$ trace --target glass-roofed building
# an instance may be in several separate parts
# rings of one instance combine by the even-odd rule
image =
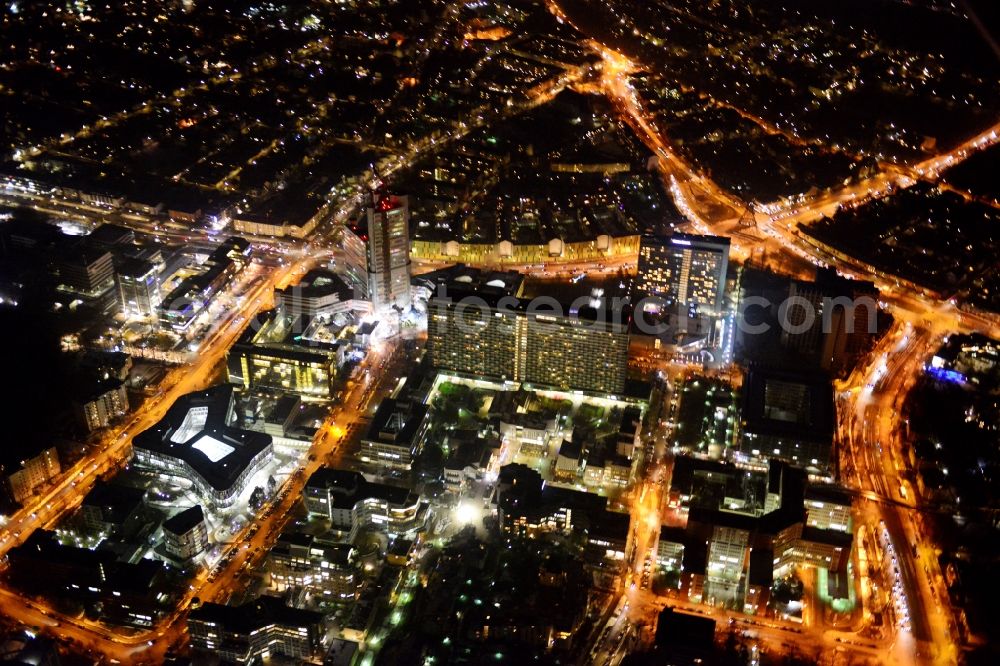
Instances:
[[[174,403],[160,422],[135,437],[133,443],[136,464],[140,467],[191,482],[203,505],[214,510],[231,507],[250,485],[256,475],[267,467],[273,457],[272,437],[264,433],[242,429],[236,408],[234,386],[226,384],[183,396]]]

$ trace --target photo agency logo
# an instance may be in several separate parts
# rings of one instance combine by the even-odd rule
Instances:
[[[819,333],[828,334],[838,331],[847,334],[862,332],[873,334],[877,332],[877,302],[870,296],[851,297],[847,296],[827,297],[820,299],[811,299],[798,295],[788,296],[777,303],[763,296],[754,295],[741,300],[736,315],[737,330],[743,335],[763,335],[769,333],[776,326],[786,335],[802,335],[819,327]]]
[[[499,334],[513,334],[522,321],[529,323],[537,331],[554,330],[570,324],[577,330],[627,330],[631,323],[632,307],[628,299],[619,297],[607,298],[580,296],[566,303],[550,296],[540,296],[527,299],[518,298],[510,295],[488,296],[472,293],[450,294],[446,286],[442,284],[428,302],[428,311],[433,320],[428,325],[453,325],[460,333],[475,335],[487,327]]]
[[[476,334],[489,325],[500,333],[513,332],[521,315],[536,327],[557,327],[568,323],[582,330],[629,330],[634,333],[652,336],[662,336],[677,330],[679,321],[698,316],[725,316],[725,314],[702,312],[688,304],[672,302],[658,296],[647,296],[634,301],[620,297],[604,298],[581,296],[568,303],[549,296],[521,299],[508,295],[488,297],[472,293],[449,294],[447,287],[442,284],[429,301],[429,314],[439,316],[436,324],[453,324],[462,334]],[[866,332],[872,334],[877,332],[877,302],[869,296],[852,297],[844,296],[812,299],[794,295],[777,302],[762,296],[751,296],[741,301],[735,313],[735,325],[742,335],[764,335],[776,328],[789,335],[800,335],[818,329],[821,334]],[[441,316],[449,311],[453,311],[453,316]]]

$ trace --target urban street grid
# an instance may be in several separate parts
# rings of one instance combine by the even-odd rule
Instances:
[[[0,461],[0,623],[5,661],[45,664],[660,664],[995,664],[996,469],[1000,461],[1000,188],[1000,59],[995,6],[977,0],[865,3],[540,0],[242,3],[183,1],[119,5],[7,3],[1,89],[5,103],[0,185],[0,316],[12,386],[4,409],[10,433]]]

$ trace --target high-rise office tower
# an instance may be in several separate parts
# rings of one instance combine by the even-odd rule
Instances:
[[[123,263],[117,270],[117,280],[119,295],[119,301],[125,314],[147,317],[153,315],[161,300],[160,290],[159,271],[153,263],[140,259],[130,259]]]
[[[823,341],[822,320],[824,300],[824,293],[820,286],[813,282],[793,281],[789,286],[785,317],[788,325],[782,327],[781,338],[782,346],[796,350],[808,355],[816,354]]]
[[[114,267],[112,254],[97,245],[84,240],[80,241],[69,239],[61,243],[56,251],[55,266],[59,290],[87,298],[95,298],[109,292],[114,286]]]
[[[713,312],[722,311],[730,244],[729,238],[680,234],[674,234],[670,237],[644,236],[641,243],[638,267],[638,287],[642,295],[663,298],[668,306],[693,306]]]
[[[409,243],[409,209],[407,196],[395,197],[376,191],[371,205],[367,207],[368,238],[367,243],[368,294],[376,311],[396,306],[405,310],[411,306]]]
[[[789,299],[785,315],[788,325],[782,327],[781,342],[783,347],[793,349],[818,360],[821,368],[840,374],[849,371],[872,345],[878,329],[878,306],[879,292],[873,283],[846,278],[839,275],[832,269],[818,269],[815,281],[792,281],[789,286]]]

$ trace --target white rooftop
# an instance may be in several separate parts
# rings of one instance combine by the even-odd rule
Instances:
[[[227,456],[235,450],[233,447],[209,435],[203,435],[191,446],[206,455],[212,463],[217,462]]]
[[[170,441],[177,443],[183,443],[187,441],[198,432],[203,430],[207,421],[208,411],[208,406],[190,408],[179,428],[170,436]]]

